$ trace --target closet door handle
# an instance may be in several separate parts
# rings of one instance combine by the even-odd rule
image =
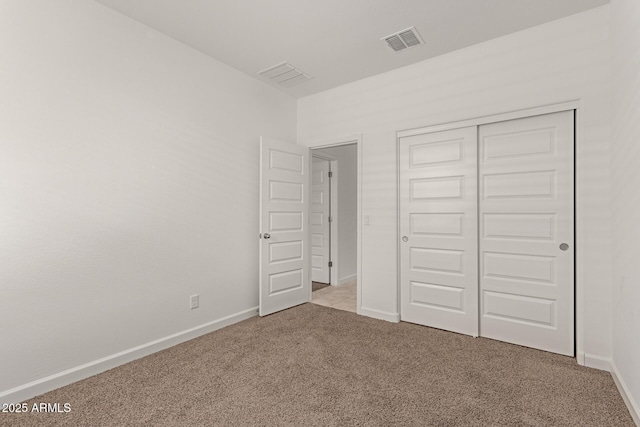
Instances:
[[[560,250],[565,251],[569,249],[569,245],[566,243],[561,243],[559,246]]]
[[[408,242],[408,238],[407,236],[403,236],[402,239],[403,242]]]

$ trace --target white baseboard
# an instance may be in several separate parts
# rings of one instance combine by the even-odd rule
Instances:
[[[176,345],[252,317],[258,315],[258,306],[250,309],[156,340],[64,371],[5,391],[0,392],[0,404],[9,403],[18,403],[47,392],[95,375],[140,358]]]
[[[352,275],[347,276],[340,278],[339,277],[338,284],[340,286],[354,281],[357,279],[357,275],[356,274],[352,274]]]
[[[609,372],[611,371],[611,359],[604,357],[590,354],[582,352],[578,352],[577,356],[577,360],[578,364],[588,367]]]
[[[397,323],[400,321],[399,313],[391,313],[373,309],[362,307],[358,307],[357,314],[377,319]]]
[[[614,361],[611,361],[611,375],[636,425],[640,427],[640,407],[636,401],[633,398],[629,391],[629,390],[620,374]]]

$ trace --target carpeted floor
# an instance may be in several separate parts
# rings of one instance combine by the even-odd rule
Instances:
[[[98,426],[148,425],[184,426],[224,425],[411,426],[503,425],[524,426],[634,426],[633,422],[608,373],[578,366],[574,359],[486,339],[469,337],[406,323],[394,324],[312,304],[306,304],[263,318],[253,318],[38,397],[28,402],[70,403],[72,412],[65,414],[0,414],[0,425],[15,426],[43,425]]]

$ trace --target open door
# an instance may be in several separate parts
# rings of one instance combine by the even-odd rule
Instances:
[[[259,315],[263,316],[310,301],[311,287],[309,274],[310,264],[309,228],[309,208],[310,162],[308,148],[261,137],[260,196],[260,230]]]
[[[311,273],[312,281],[326,284],[330,284],[330,248],[331,244],[330,237],[330,223],[331,219],[330,202],[330,161],[316,157],[312,157],[311,203],[310,209],[311,249]]]

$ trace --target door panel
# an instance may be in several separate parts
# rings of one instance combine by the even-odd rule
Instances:
[[[312,266],[312,280],[316,282],[326,283],[330,283],[330,270],[329,266],[330,256],[330,225],[329,221],[330,213],[330,182],[329,178],[330,162],[321,158],[312,157],[312,183],[311,214]]]
[[[306,302],[310,298],[308,228],[309,184],[309,156],[307,148],[287,143],[261,138],[260,211],[260,261],[259,284],[260,288],[259,311],[262,316]]]
[[[454,130],[400,138],[400,191],[401,281],[401,319],[407,321],[475,336],[478,335],[477,198],[477,127]]]
[[[551,114],[479,126],[480,232],[480,302],[481,306],[480,335],[487,337],[567,355],[574,355],[574,254],[573,111]],[[570,247],[564,251],[558,246],[566,242]]]

